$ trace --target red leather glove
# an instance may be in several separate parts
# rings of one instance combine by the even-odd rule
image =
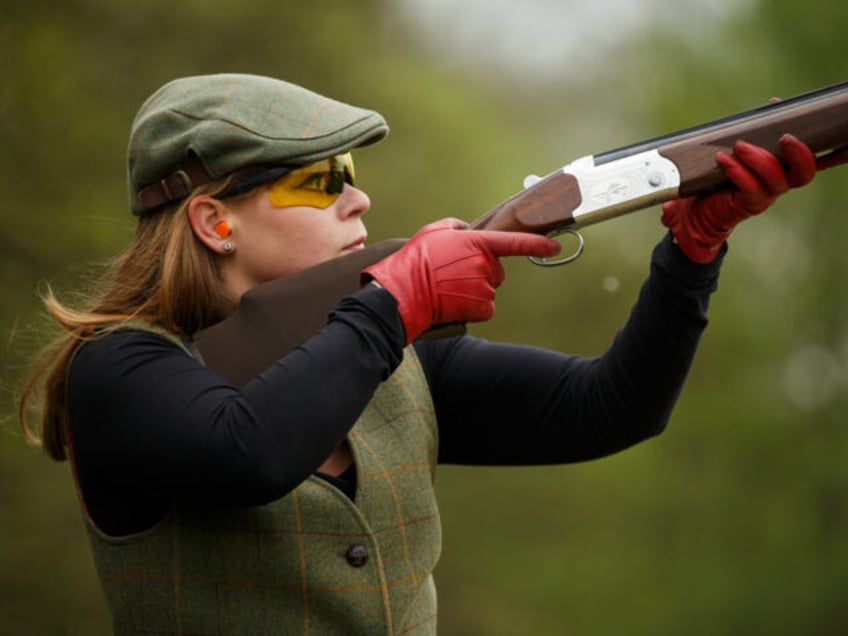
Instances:
[[[527,233],[469,230],[467,223],[454,219],[443,219],[422,228],[398,251],[361,272],[361,284],[374,280],[397,299],[408,345],[433,324],[486,321],[493,316],[495,290],[504,280],[504,271],[498,257],[517,255],[549,257],[560,252],[560,244],[546,237]]]
[[[716,161],[735,188],[695,197],[677,199],[663,204],[662,223],[669,227],[677,243],[691,260],[704,264],[713,260],[736,225],[751,216],[762,213],[781,195],[790,189],[804,186],[813,179],[817,169],[816,158],[805,144],[792,135],[784,135],[779,141],[780,153],[787,165],[786,170],[775,155],[761,147],[742,141],[736,143],[731,154],[722,151],[716,154]]]

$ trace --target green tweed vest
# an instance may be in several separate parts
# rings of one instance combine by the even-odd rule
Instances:
[[[239,510],[177,507],[151,531],[116,539],[102,534],[87,520],[97,570],[113,617],[115,634],[256,635],[331,635],[436,634],[436,598],[432,574],[441,550],[441,526],[433,489],[437,449],[435,416],[426,380],[414,350],[407,347],[404,362],[380,388],[348,436],[357,467],[358,487],[355,502],[321,478],[311,477],[286,496],[267,505]]]

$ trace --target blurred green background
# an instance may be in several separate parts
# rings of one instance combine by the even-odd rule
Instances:
[[[846,79],[848,4],[821,0],[720,0],[559,2],[331,0],[304,2],[27,0],[5,0],[0,32],[0,236],[0,271],[4,425],[0,437],[0,631],[9,634],[106,634],[108,620],[93,571],[68,466],[50,463],[23,442],[13,417],[13,392],[30,350],[47,335],[35,292],[48,280],[63,294],[77,287],[90,269],[119,251],[133,232],[124,189],[124,155],[128,126],[142,100],[162,83],[180,75],[225,71],[269,74],[384,113],[393,129],[386,143],[357,153],[358,182],[372,197],[371,240],[408,235],[428,221],[450,215],[471,220],[520,188],[526,173],[545,173],[581,155],[596,153]],[[442,467],[437,478],[446,535],[438,572],[441,635],[843,634],[848,613],[848,435],[844,421],[848,375],[848,305],[843,286],[848,267],[848,169],[838,167],[781,201],[769,214],[745,224],[734,235],[699,356],[667,433],[616,457],[572,466],[509,469]],[[521,341],[587,355],[600,354],[626,317],[663,229],[656,208],[586,230],[587,252],[574,266],[543,271],[522,260],[510,261],[495,320],[471,331],[492,339]]]

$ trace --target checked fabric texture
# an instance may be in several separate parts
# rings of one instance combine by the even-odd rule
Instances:
[[[349,435],[360,479],[355,503],[319,477],[312,477],[286,496],[265,506],[236,510],[178,508],[149,532],[117,539],[105,536],[87,520],[96,566],[112,614],[115,634],[256,635],[266,634],[319,635],[436,634],[436,599],[432,573],[441,549],[440,520],[432,486],[437,454],[436,422],[426,380],[413,348],[407,348],[404,362],[380,388]]]

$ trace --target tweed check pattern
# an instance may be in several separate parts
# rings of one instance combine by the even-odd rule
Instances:
[[[404,362],[380,388],[348,436],[360,477],[355,503],[321,478],[311,477],[287,496],[264,506],[238,510],[179,507],[151,531],[124,538],[105,537],[87,520],[96,566],[113,617],[115,634],[158,634],[204,636],[283,634],[316,635],[436,634],[436,598],[432,574],[441,550],[440,519],[432,486],[437,456],[437,428],[426,379],[413,349],[407,347]],[[344,555],[354,543],[367,548],[368,561],[360,567],[351,566]]]
[[[190,153],[198,157],[210,176],[217,179],[246,166],[269,164],[301,165],[346,152],[355,148],[377,142],[388,134],[388,125],[378,113],[333,100],[296,85],[276,79],[246,74],[215,74],[176,79],[163,86],[147,99],[138,112],[131,128],[128,150],[129,199],[131,211],[137,215],[145,213],[137,196],[139,190],[181,169]]]

